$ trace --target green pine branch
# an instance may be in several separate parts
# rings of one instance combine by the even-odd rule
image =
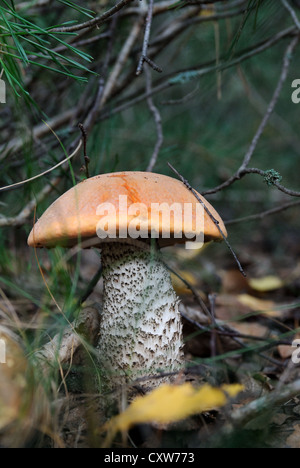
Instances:
[[[25,11],[17,12],[13,4],[9,4],[6,0],[2,0],[0,8],[0,73],[3,69],[3,79],[7,81],[18,98],[23,96],[27,102],[33,103],[33,100],[26,89],[24,82],[24,76],[30,67],[38,67],[49,71],[50,72],[70,78],[80,82],[87,82],[86,75],[92,72],[83,64],[83,62],[90,63],[93,59],[91,56],[76,48],[63,39],[60,34],[56,34],[50,31],[58,25],[47,25],[47,27],[37,23],[42,23],[43,19],[37,19],[35,24]],[[93,12],[70,1],[64,0],[57,0],[68,8],[88,17],[93,17]],[[55,51],[57,45],[62,45],[67,49],[64,55]],[[71,24],[75,21],[70,21],[66,24]]]

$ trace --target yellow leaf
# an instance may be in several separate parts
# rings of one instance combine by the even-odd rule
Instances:
[[[215,7],[213,3],[207,5],[207,8],[201,8],[201,10],[199,14],[199,16],[207,17],[212,16],[215,14]]]
[[[271,333],[269,327],[264,326],[259,323],[246,321],[247,322],[235,322],[231,321],[230,323],[230,327],[236,330],[242,334],[247,335],[258,337],[262,338],[267,336]]]
[[[224,406],[227,402],[228,397],[235,397],[239,392],[243,391],[243,386],[239,385],[225,385],[220,389],[205,385],[199,389],[194,388],[189,382],[179,386],[166,384],[154,390],[146,396],[136,398],[128,408],[124,412],[113,418],[105,425],[105,430],[110,431],[110,435],[114,434],[119,431],[126,431],[135,424],[152,422],[164,424],[179,421],[192,415],[200,413]]]
[[[280,316],[280,312],[275,310],[275,305],[273,301],[269,301],[256,298],[247,294],[242,294],[237,296],[239,302],[245,306],[249,307],[252,310],[256,312],[262,312],[267,315],[273,317],[278,317]]]
[[[257,291],[262,292],[272,291],[278,289],[282,288],[284,285],[283,281],[279,278],[275,276],[266,276],[266,277],[255,279],[249,279],[249,284],[251,288]]]
[[[234,384],[228,385],[230,384],[225,384],[220,388],[231,398],[235,398],[240,392],[244,390],[244,388],[242,385],[238,384]]]
[[[6,334],[0,329],[0,336],[1,344],[5,343],[5,362],[0,362],[0,430],[1,430],[16,419],[21,410],[22,404],[22,398],[26,385],[25,374],[26,376],[27,363],[22,349],[17,342],[10,335]]]
[[[187,294],[192,294],[192,292],[184,283],[179,277],[172,273],[171,275],[172,283],[174,289],[178,295]],[[196,286],[197,284],[197,280],[194,275],[188,272],[183,271],[179,271],[179,275],[185,280],[192,286]]]

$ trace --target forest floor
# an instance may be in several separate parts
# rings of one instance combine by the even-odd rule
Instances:
[[[173,284],[181,303],[180,308],[184,325],[185,357],[187,365],[185,376],[178,376],[178,382],[188,381],[197,387],[207,383],[215,387],[230,383],[241,383],[245,390],[224,408],[213,410],[164,427],[150,424],[137,425],[129,433],[128,438],[119,437],[109,442],[116,447],[300,447],[300,400],[293,386],[300,381],[300,367],[293,361],[300,355],[292,344],[300,335],[299,320],[300,250],[296,235],[292,232],[287,235],[287,250],[277,255],[269,251],[271,247],[257,238],[243,250],[240,260],[247,274],[245,279],[224,246],[210,245],[200,252],[177,247],[165,249],[165,258],[168,264],[179,276],[172,273]],[[17,444],[77,447],[102,446],[104,439],[100,429],[108,418],[124,409],[124,400],[122,405],[106,397],[100,398],[93,384],[87,386],[86,379],[91,379],[88,370],[81,371],[86,361],[75,353],[71,361],[56,369],[55,391],[44,399],[43,407],[47,423],[52,427],[51,431],[43,429],[43,425]],[[21,324],[27,341],[26,354],[30,357],[40,346],[40,341],[35,338],[38,329],[55,334],[60,322],[49,314],[42,319],[43,311],[29,298],[8,286],[2,290],[2,315],[7,317],[10,313]],[[99,253],[91,250],[82,252],[79,285],[83,290],[99,269]],[[24,429],[24,422],[18,413],[5,425],[0,414],[1,445],[12,444],[19,425]],[[39,268],[33,268],[27,279],[25,269],[18,272],[18,285],[26,283],[26,289],[36,293],[42,288]],[[100,280],[83,305],[87,308],[102,302],[102,281]],[[49,276],[48,252],[40,250],[39,255],[45,282]],[[15,258],[30,261],[28,253],[22,250]],[[50,299],[49,309],[56,316],[55,306]],[[208,308],[210,316],[203,311],[203,304]],[[11,405],[17,405],[20,412],[20,402],[12,401]],[[32,405],[26,417],[32,418]],[[3,399],[4,391],[0,384],[0,395]],[[57,281],[62,280],[62,275],[58,272]],[[21,268],[17,260],[15,268]],[[33,408],[39,403],[33,401]]]

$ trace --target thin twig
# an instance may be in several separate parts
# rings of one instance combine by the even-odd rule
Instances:
[[[151,72],[148,66],[145,67],[146,83],[146,92],[148,96],[147,100],[148,106],[154,118],[155,124],[156,125],[157,139],[154,150],[146,171],[148,172],[152,172],[156,164],[160,150],[162,146],[164,138],[163,139],[163,134],[161,117],[160,113],[158,109],[155,105],[151,96],[152,86]]]
[[[148,52],[147,54],[149,43],[151,30],[153,15],[153,10],[154,0],[149,0],[148,10],[146,18],[146,22],[144,38],[142,52],[138,65],[136,72],[136,75],[140,75],[142,73],[143,67],[145,60],[155,71],[159,72],[162,72],[162,69],[155,64],[148,56]]]
[[[224,189],[231,185],[236,181],[240,179],[242,175],[244,175],[247,168],[256,149],[258,143],[265,129],[270,118],[277,103],[284,84],[287,78],[293,52],[295,48],[299,41],[299,36],[293,38],[286,50],[284,56],[282,68],[279,80],[274,93],[272,97],[271,101],[259,127],[253,139],[241,165],[237,172],[226,181],[213,189],[208,190],[201,193],[204,195],[213,194]]]
[[[219,70],[226,70],[239,64],[267,50],[272,47],[280,41],[292,35],[294,37],[296,30],[294,27],[290,27],[281,31],[271,38],[256,45],[249,51],[248,49],[241,52],[238,56],[228,63],[227,61],[216,67],[215,61],[189,68],[191,69],[179,70],[171,73],[165,77],[165,81],[161,82],[152,88],[151,96],[166,90],[177,84],[182,82],[176,78],[183,73],[188,73],[191,71],[197,71],[197,77],[201,77]],[[133,106],[145,100],[148,96],[144,91],[139,90],[139,91],[127,96],[126,100],[122,100],[116,103],[114,109],[104,109],[102,115],[100,115],[99,120],[106,120],[112,116],[124,111]]]
[[[275,182],[274,185],[275,187],[276,185],[277,189],[284,193],[293,197],[300,197],[300,192],[289,189],[280,184],[281,183]]]
[[[86,39],[78,40],[72,42],[72,47],[79,48],[93,44],[96,42],[99,42],[99,40],[105,39],[110,36],[110,32],[106,32]],[[64,45],[63,45],[56,47],[53,51],[53,52],[60,53],[68,49],[68,44]]]
[[[292,190],[287,188],[281,184],[279,182],[276,178],[281,178],[280,174],[273,170],[265,171],[258,168],[246,168],[242,170],[241,171],[237,180],[243,179],[242,178],[249,174],[255,174],[259,175],[265,179],[265,181],[267,181],[269,176],[268,175],[269,171],[275,174],[274,180],[272,180],[272,175],[268,183],[269,186],[273,186],[275,187],[282,192],[290,196],[296,197],[300,197],[300,192]],[[203,194],[201,195],[205,195],[209,192],[206,191],[201,193]]]
[[[104,91],[105,85],[105,81],[103,77],[100,77],[99,81],[98,82],[98,87],[97,92],[94,99],[92,108],[89,111],[84,123],[84,126],[88,131],[92,129],[95,122],[96,122],[99,112],[100,106]]]
[[[295,381],[295,382],[285,385],[279,392],[276,390],[268,395],[251,402],[235,410],[231,415],[231,420],[234,424],[236,426],[244,427],[245,424],[254,419],[265,412],[282,404],[287,402],[300,394],[300,380]]]
[[[78,126],[81,131],[83,140],[84,157],[85,165],[82,169],[85,170],[87,179],[90,177],[89,172],[89,167],[90,159],[87,155],[87,133],[85,128],[83,124],[79,122]]]
[[[193,194],[197,200],[202,206],[211,219],[214,223],[219,231],[222,237],[234,258],[238,266],[240,272],[246,277],[246,274],[242,267],[242,266],[237,257],[237,256],[233,250],[219,224],[219,221],[215,219],[215,218],[209,210],[203,201],[185,178],[169,163],[168,164],[168,165],[173,171],[181,180],[184,184]]]
[[[300,205],[300,201],[295,201],[297,202],[290,202],[283,205],[279,207],[275,208],[256,214],[243,217],[226,221],[226,226],[231,225],[253,221],[258,219],[261,220],[268,216],[274,215],[286,210],[290,208],[296,207]]]
[[[108,36],[108,43],[106,48],[106,52],[104,62],[102,68],[102,72],[98,82],[98,87],[97,92],[93,101],[93,104],[84,122],[84,126],[87,131],[91,131],[94,125],[97,120],[99,113],[101,109],[101,103],[105,89],[105,81],[107,78],[109,63],[111,59],[112,52],[115,39],[115,35],[114,33],[116,29],[118,18],[118,14],[113,17],[111,22],[109,31]]]
[[[122,0],[100,16],[86,22],[76,25],[68,27],[60,27],[51,29],[50,32],[61,33],[71,33],[79,31],[83,29],[91,29],[99,26],[112,16],[123,8],[134,0]]]
[[[211,320],[211,315],[210,311],[206,305],[200,294],[198,293],[197,289],[193,287],[190,283],[177,272],[164,262],[164,264],[169,271],[182,281],[185,285],[193,294],[196,301],[206,316]]]
[[[247,168],[254,153],[258,143],[274,110],[279,98],[284,84],[287,78],[290,64],[292,58],[292,54],[295,48],[299,41],[299,37],[295,37],[291,42],[287,48],[284,56],[282,70],[280,77],[271,101],[268,108],[266,113],[251,144],[247,153],[246,154],[240,170],[241,171],[246,168]]]
[[[208,328],[203,326],[197,322],[193,321],[188,317],[180,311],[181,316],[198,327],[202,331],[212,333],[213,330],[216,329],[218,334],[230,337],[239,347],[243,349],[247,348],[247,346],[241,339],[252,339],[256,341],[261,341],[267,344],[265,346],[274,347],[281,343],[276,342],[273,340],[269,341],[265,339],[242,334],[238,332],[232,333],[230,329],[225,325],[223,323],[219,323],[215,320],[215,324]],[[166,268],[175,275],[190,289],[203,312],[213,324],[214,320],[213,316],[214,314],[214,310],[211,312],[208,308],[196,289],[184,278],[177,272],[170,267],[165,263]],[[266,355],[262,351],[258,353],[262,358],[271,362],[275,365],[280,367],[282,364],[278,361]]]
[[[222,321],[216,319],[216,324],[212,327],[209,323],[209,318],[204,317],[205,321],[201,324],[199,319],[195,320],[190,316],[189,309],[185,307],[187,313],[180,310],[180,315],[188,322],[193,325],[201,331],[207,333],[212,333],[214,329],[218,335],[230,338],[237,338],[245,340],[250,340],[263,343],[267,346],[272,347],[276,347],[280,345],[284,345],[291,346],[291,340],[277,339],[276,341],[275,339],[258,336],[241,333],[233,328],[229,327],[228,325],[224,325]]]
[[[24,142],[24,137],[17,137],[10,140],[8,144],[2,145],[0,147],[0,162],[5,158],[13,151],[15,152],[20,150],[23,146],[26,143],[32,139],[33,141],[38,140],[48,135],[51,131],[61,127],[62,126],[69,123],[74,117],[78,111],[77,107],[73,107],[53,118],[48,121],[46,125],[44,123],[36,125],[28,134]]]
[[[249,50],[242,51],[239,56],[228,63],[224,62],[217,68],[214,61],[210,64],[204,64],[196,66],[190,68],[190,70],[197,70],[198,76],[204,76],[218,70],[226,70],[247,60],[267,50],[272,47],[280,41],[290,36],[294,36],[297,31],[295,27],[290,27],[281,31],[270,38],[254,46]],[[76,106],[69,109],[55,117],[49,123],[49,128],[43,124],[35,126],[30,134],[33,140],[38,140],[48,135],[50,127],[55,130],[69,123],[79,111]],[[127,109],[140,102],[144,101],[147,97],[147,93],[139,91],[133,95],[129,95],[126,99],[126,102],[117,102],[113,109],[104,109],[98,120],[102,121]],[[12,150],[15,152],[20,150],[24,144],[24,139],[18,136],[10,140],[8,144],[0,146],[0,161],[7,157]],[[185,69],[186,70],[173,72],[165,77],[165,81],[153,87],[151,95],[152,96],[169,88],[176,84],[174,78],[181,73],[189,71]],[[29,137],[25,139],[28,141]]]
[[[25,224],[33,211],[37,205],[43,201],[59,183],[62,177],[56,177],[53,179],[25,206],[17,216],[8,218],[0,215],[0,227],[4,227],[9,226],[19,227]]]
[[[300,31],[300,22],[295,11],[288,1],[289,0],[281,0],[281,1],[283,5],[289,12],[294,22],[294,23],[299,31]]]
[[[194,8],[191,15],[191,11],[186,12],[182,17],[177,19],[176,23],[174,25],[174,21],[170,23],[169,27],[165,28],[161,33],[156,35],[155,39],[151,42],[150,47],[151,52],[153,51],[153,47],[163,42],[169,42],[186,29],[186,28],[200,24],[208,22],[216,22],[224,19],[231,18],[235,16],[239,16],[245,12],[245,8],[239,9],[233,12],[226,12],[208,16],[200,15],[199,8]]]
[[[71,361],[74,354],[80,347],[85,348],[88,352],[88,344],[90,343],[94,345],[99,336],[99,311],[94,305],[81,310],[77,320],[72,323],[69,322],[63,333],[60,332],[56,335],[46,344],[39,350],[35,353],[35,357],[40,363],[42,365],[42,369],[47,372],[58,362],[61,364],[66,364]]]
[[[136,40],[140,32],[141,27],[142,25],[142,21],[140,17],[133,26],[128,37],[125,42],[122,48],[116,61],[113,69],[107,81],[107,83],[103,92],[102,98],[100,104],[100,108],[102,108],[110,96],[114,89],[118,78],[128,58]]]
[[[25,180],[21,181],[17,183],[2,187],[0,187],[0,192],[9,190],[14,189],[34,180],[35,180],[53,171],[64,164],[71,159],[77,154],[80,149],[82,145],[82,141],[80,139],[80,141],[73,153],[63,160],[54,166],[47,170],[37,175]]]
[[[211,315],[212,319],[211,342],[210,340],[211,350],[211,357],[215,357],[217,354],[217,324],[215,314],[215,307],[216,295],[214,294],[209,294],[208,299],[209,297]]]
[[[214,2],[209,0],[203,2],[199,1],[191,2],[193,1],[183,1],[180,6],[177,1],[174,4],[174,0],[163,0],[154,4],[153,15],[156,15],[171,11],[171,10],[191,8],[193,6],[200,6],[205,5],[205,10],[213,12],[217,10],[221,12],[233,9],[243,5],[247,5],[248,0],[237,0],[230,2],[226,2],[224,5],[224,0],[215,0]],[[134,6],[130,6],[122,12],[124,16],[127,15],[138,14],[138,8]],[[215,4],[218,2],[221,4],[217,9]]]
[[[98,270],[93,277],[87,286],[86,290],[83,292],[79,300],[78,300],[76,309],[77,309],[87,300],[94,290],[102,275],[103,269],[101,264]]]
[[[197,95],[198,92],[199,94],[199,85],[197,85],[194,89],[184,96],[178,99],[172,99],[164,101],[161,102],[162,105],[171,106],[176,105],[185,104],[188,102]]]

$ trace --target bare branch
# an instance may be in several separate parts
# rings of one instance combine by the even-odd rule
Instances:
[[[85,170],[87,179],[90,177],[89,172],[89,167],[90,159],[87,155],[87,133],[85,128],[83,124],[79,122],[78,126],[81,131],[82,135],[83,144],[84,148],[84,160],[85,164],[82,169],[83,170]]]
[[[146,61],[155,71],[162,72],[161,68],[156,65],[151,59],[149,59],[147,52],[150,38],[151,28],[153,16],[153,10],[154,0],[149,0],[148,12],[146,18],[146,24],[143,45],[142,52],[138,65],[136,72],[136,75],[140,75],[142,73],[144,62]]]
[[[134,0],[122,0],[109,10],[102,14],[102,15],[84,23],[68,27],[64,27],[54,28],[49,31],[59,33],[70,33],[79,31],[83,29],[91,29],[95,27],[99,26],[112,16],[123,8]]]
[[[267,110],[259,127],[253,139],[241,165],[237,172],[232,176],[228,180],[217,187],[203,192],[203,195],[213,194],[233,184],[233,183],[241,178],[241,176],[245,174],[245,170],[248,166],[254,153],[258,143],[264,131],[276,105],[278,101],[281,91],[286,80],[288,75],[289,68],[291,61],[293,52],[295,48],[299,41],[299,36],[293,38],[286,50],[284,56],[282,68],[279,80],[272,98]],[[277,184],[275,184],[278,188]]]
[[[136,40],[140,32],[142,25],[142,20],[140,17],[134,24],[130,33],[122,48],[116,61],[113,69],[107,81],[107,83],[103,92],[102,98],[100,103],[100,107],[102,108],[110,96],[113,91],[116,84],[118,78],[128,58]]]
[[[300,205],[300,201],[295,201],[297,202],[290,202],[283,205],[263,212],[256,214],[243,217],[235,219],[229,220],[225,222],[226,226],[257,220],[261,220],[268,216],[274,215],[282,212],[290,208],[298,207]]]
[[[105,57],[102,69],[102,73],[100,78],[98,82],[98,87],[97,92],[93,101],[93,105],[89,111],[84,123],[84,125],[87,131],[90,131],[95,123],[101,109],[101,104],[103,96],[105,89],[105,81],[107,78],[109,63],[111,58],[115,37],[114,33],[116,29],[118,17],[119,16],[115,15],[112,20],[110,25],[108,38],[109,40],[107,45]]]
[[[41,203],[51,192],[59,183],[61,181],[61,177],[54,177],[50,182],[50,183],[45,186],[38,195],[27,204],[16,217],[12,217],[8,218],[0,215],[0,227],[6,227],[8,226],[19,227],[25,224],[38,203]]]
[[[300,394],[300,379],[294,382],[286,385],[278,391],[275,388],[275,391],[269,394],[240,407],[234,411],[231,415],[231,420],[234,425],[242,427],[250,421],[254,419],[265,412],[282,404],[287,402]]]
[[[81,348],[86,348],[87,351],[89,344],[94,345],[99,337],[99,322],[100,316],[98,306],[94,305],[84,309],[80,312],[79,317],[75,322],[69,324],[63,333],[59,333],[55,336],[41,349],[35,353],[35,356],[42,365],[45,372],[50,370],[51,366],[55,366],[58,361],[60,365],[72,361],[74,354]]]
[[[204,64],[192,67],[190,70],[197,70],[198,76],[200,77],[219,70],[224,70],[237,65],[257,55],[274,46],[275,44],[289,36],[294,36],[296,32],[295,27],[290,27],[281,31],[265,41],[256,45],[248,51],[243,51],[238,56],[228,63],[221,63],[219,67],[215,67],[215,61],[211,64]],[[49,134],[51,128],[55,130],[69,124],[75,118],[80,114],[81,109],[75,106],[68,109],[49,121],[49,128],[42,124],[38,125],[33,128],[32,133],[26,139],[26,143],[31,136],[36,141],[43,138]],[[110,118],[111,116],[121,112],[146,99],[149,96],[142,90],[133,95],[129,95],[123,103],[124,100],[117,102],[113,108],[107,109],[103,108],[102,113],[99,117],[100,121]],[[25,143],[24,138],[16,137],[10,140],[8,144],[0,146],[0,161],[7,157],[11,151],[18,152]],[[153,87],[151,94],[152,96],[169,88],[177,83],[175,79],[180,73],[186,72],[189,70],[177,71],[167,76],[165,81]]]
[[[158,155],[163,143],[163,135],[161,117],[160,113],[158,109],[155,105],[151,96],[152,87],[151,72],[147,65],[145,68],[146,80],[146,91],[148,95],[147,102],[150,110],[153,115],[156,127],[157,135],[157,141],[151,158],[148,166],[146,170],[148,172],[152,172],[157,161]]]
[[[275,182],[274,184],[277,188],[277,189],[286,194],[293,197],[300,197],[300,192],[289,189],[280,184],[281,183]]]
[[[42,177],[47,174],[53,171],[63,165],[77,154],[82,145],[81,139],[77,147],[74,151],[73,153],[51,168],[37,175],[30,178],[8,186],[2,187],[0,187],[0,192],[3,191],[10,190],[21,186],[27,183]]]
[[[43,123],[38,125],[33,128],[32,132],[25,141],[28,141],[30,136],[35,141],[40,139],[47,135],[51,132],[51,129],[54,130],[64,125],[69,123],[76,115],[78,111],[78,107],[73,107],[69,109],[50,120],[46,125]],[[4,159],[11,151],[17,151],[21,149],[24,144],[24,138],[17,137],[11,139],[8,144],[0,146],[0,161]]]
[[[283,5],[289,12],[298,30],[300,31],[300,22],[295,11],[292,7],[288,1],[289,0],[281,0],[281,1]]]
[[[234,58],[232,61],[223,63],[219,66],[217,68],[214,62],[191,67],[189,70],[178,70],[166,76],[166,80],[160,83],[152,88],[151,96],[152,96],[182,82],[178,78],[181,74],[196,71],[196,76],[199,77],[221,70],[225,70],[235,66],[265,51],[276,44],[278,42],[287,37],[292,35],[294,37],[296,31],[294,27],[291,27],[281,31],[271,38],[255,46],[249,51],[244,51],[240,53],[238,57]],[[111,116],[121,112],[146,99],[149,95],[143,91],[140,90],[132,95],[130,95],[124,100],[117,102],[114,108],[110,110],[103,109],[103,114],[98,118],[101,120],[105,120]]]
[[[216,226],[222,237],[227,246],[234,258],[242,275],[246,277],[246,275],[243,269],[241,264],[238,259],[237,256],[233,250],[226,237],[219,224],[219,221],[215,219],[215,218],[207,207],[203,201],[185,178],[169,163],[168,164],[168,165],[173,171],[181,180],[188,189],[190,190],[197,200],[203,207],[205,211],[209,216]]]
[[[211,319],[211,315],[210,311],[196,288],[186,279],[182,277],[179,273],[164,262],[164,264],[169,271],[179,279],[180,279],[185,286],[193,293],[195,300],[198,304],[206,316],[210,319]]]
[[[265,181],[269,186],[273,186],[275,187],[282,192],[290,196],[296,197],[300,197],[300,192],[295,191],[291,190],[280,184],[279,180],[281,180],[281,178],[280,174],[272,169],[273,170],[264,171],[258,168],[245,168],[240,172],[238,180],[239,180],[248,174],[257,174],[263,177]]]

